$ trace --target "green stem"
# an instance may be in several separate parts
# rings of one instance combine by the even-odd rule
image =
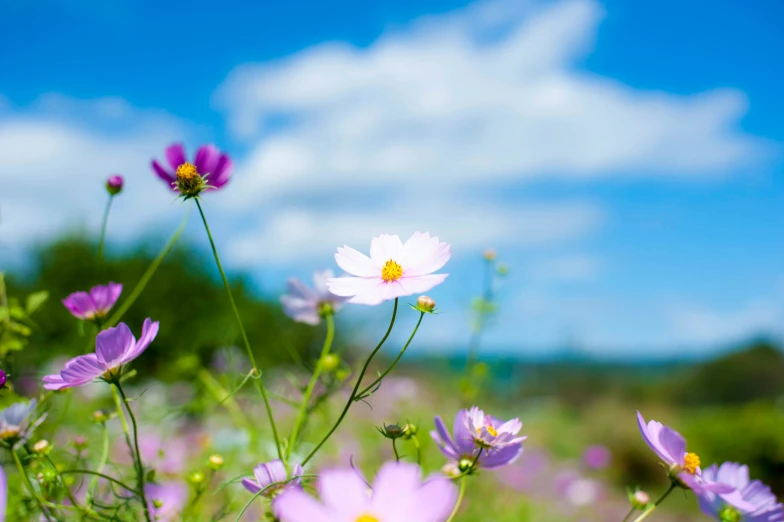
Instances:
[[[114,197],[114,195],[110,195],[103,215],[102,223],[99,242],[98,251],[98,258],[99,268],[103,264],[105,240],[108,221],[109,214]]]
[[[68,498],[76,510],[82,513],[86,516],[90,515],[89,511],[80,505],[67,485],[61,473],[48,455],[46,455],[45,458],[55,473],[57,478],[59,478],[62,486],[65,491]]]
[[[289,444],[287,448],[286,463],[290,458],[295,446],[299,431],[302,426],[308,410],[308,406],[314,389],[317,383],[322,371],[325,358],[329,354],[335,333],[334,320],[332,313],[328,313],[325,318],[327,329],[325,340],[316,367],[306,388],[290,438]]]
[[[416,452],[416,461],[418,465],[421,465],[421,446],[417,435],[414,435],[411,439],[413,442],[415,446]]]
[[[421,312],[417,323],[406,343],[389,367],[377,378],[369,385],[357,394],[358,397],[363,397],[377,385],[381,382],[386,375],[390,373],[403,356],[418,330],[425,314],[424,312]]]
[[[467,364],[467,371],[478,361],[478,354],[480,346],[481,338],[487,313],[486,310],[488,305],[493,302],[492,279],[494,261],[485,259],[483,279],[483,285],[482,308],[478,314],[476,326],[469,341]]]
[[[400,457],[397,450],[396,445],[396,439],[392,439],[392,446],[395,457],[398,462],[400,461]]]
[[[137,487],[140,498],[143,505],[143,511],[147,522],[153,522],[149,510],[149,506],[147,502],[145,490],[145,483],[144,468],[138,442],[138,427],[136,419],[128,400],[118,380],[117,382],[113,383],[119,394],[131,420],[133,428],[133,439],[135,454],[135,461],[137,469]]]
[[[634,522],[640,522],[645,519],[662,503],[677,486],[677,484],[673,481],[670,486],[667,490],[654,504],[654,505],[641,514],[639,517],[634,520]]]
[[[216,401],[219,401],[219,405],[223,405],[228,411],[237,425],[245,425],[252,433],[253,427],[251,422],[243,412],[234,399],[233,395],[226,391],[210,372],[202,368],[199,372],[199,378],[208,390],[214,397]]]
[[[637,508],[633,507],[632,507],[625,517],[623,518],[622,522],[627,522],[630,517],[637,511]]]
[[[116,325],[123,316],[141,294],[161,264],[171,251],[185,228],[190,214],[191,213],[187,212],[178,228],[145,272],[129,296],[109,319],[105,324],[107,328]]]
[[[42,513],[47,520],[51,520],[49,513],[45,510],[44,505],[45,501],[41,497],[32,484],[23,466],[15,449],[12,448],[11,451],[19,473],[24,479],[25,485],[31,495],[36,501]]]
[[[467,478],[468,477],[464,476],[461,481],[461,483],[458,498],[451,514],[446,522],[452,522],[458,511],[461,505],[465,494]]]
[[[326,435],[302,462],[303,467],[310,460],[337,429],[349,410],[355,399],[363,378],[373,358],[383,345],[392,331],[393,326],[395,322],[399,299],[395,298],[393,312],[389,326],[385,334],[374,350],[371,353],[365,362],[350,396],[344,408],[337,421]]]
[[[241,318],[232,294],[230,286],[220,260],[215,244],[199,199],[194,198],[206,231],[217,267],[219,271],[244,342],[247,354],[253,369],[258,370],[250,343]],[[282,460],[284,460],[282,449],[273,413],[266,390],[264,386],[259,371],[259,378],[254,380],[265,405],[270,424],[272,430],[278,456]]]
[[[99,478],[103,478],[108,481],[113,483],[127,490],[135,493],[136,492],[134,488],[112,477],[102,473],[89,470],[74,469],[72,470],[64,470],[59,473],[64,474],[84,474],[94,476]]]
[[[101,455],[100,457],[96,474],[92,476],[88,489],[86,497],[88,506],[90,504],[97,486],[98,477],[102,474],[108,460],[109,448],[109,438],[108,429],[105,423],[103,423],[103,442]]]

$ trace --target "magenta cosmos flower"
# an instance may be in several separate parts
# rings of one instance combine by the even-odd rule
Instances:
[[[668,468],[668,473],[671,479],[684,488],[693,490],[698,496],[708,492],[717,494],[722,500],[735,507],[746,510],[755,507],[743,499],[738,491],[731,485],[709,480],[702,476],[699,457],[696,453],[686,452],[686,441],[679,433],[667,426],[653,420],[646,423],[641,413],[637,412],[638,423],[641,434],[645,442],[659,457]]]
[[[458,412],[454,421],[453,432],[454,438],[450,433],[440,416],[435,417],[436,431],[431,432],[431,436],[437,444],[442,453],[452,461],[462,473],[467,471],[478,455],[477,467],[487,469],[496,469],[512,463],[523,453],[522,441],[527,437],[512,437],[513,441],[501,448],[493,447],[480,447],[477,443],[477,438],[481,434],[469,425],[470,414],[469,410],[463,409]],[[486,431],[491,427],[498,434],[496,426],[501,427],[504,423],[492,417],[482,415],[481,427]],[[520,426],[519,420],[515,419]],[[489,424],[485,424],[486,419]]]
[[[144,322],[141,338],[137,341],[130,329],[125,323],[121,323],[117,326],[100,332],[96,338],[96,353],[83,355],[74,358],[67,362],[63,370],[58,374],[43,376],[44,389],[57,390],[83,385],[99,378],[109,381],[118,378],[123,372],[125,365],[139,356],[150,344],[156,336],[159,328],[159,323],[147,318]]]
[[[758,480],[750,480],[748,466],[732,462],[725,462],[719,466],[715,464],[703,470],[702,475],[706,480],[727,484],[736,488],[743,500],[752,504],[754,508],[747,511],[742,511],[724,501],[720,496],[707,491],[698,497],[700,508],[707,515],[721,521],[730,520],[740,522],[784,522],[784,505],[779,502],[769,487]]]
[[[105,185],[107,190],[109,194],[113,196],[118,194],[122,191],[124,183],[123,177],[119,175],[111,175],[107,180]]]
[[[117,301],[122,291],[123,285],[111,282],[106,285],[100,285],[92,288],[87,292],[82,291],[73,293],[62,300],[63,304],[73,316],[79,319],[86,320],[95,320],[105,317]]]
[[[290,278],[287,283],[288,294],[282,296],[281,300],[285,313],[296,321],[316,326],[326,314],[332,314],[336,312],[346,298],[334,295],[327,289],[327,280],[335,276],[331,269],[315,272],[313,278],[314,286],[313,290],[300,280],[296,278]]]
[[[384,465],[378,473],[370,490],[354,469],[324,471],[317,482],[321,503],[300,489],[286,490],[277,500],[278,517],[283,522],[443,522],[447,520],[455,504],[457,493],[456,488],[447,478],[439,477],[422,482],[420,468],[414,464],[391,462]]]
[[[165,168],[156,160],[152,160],[152,167],[156,174],[175,191],[179,191],[185,195],[195,196],[204,189],[221,189],[229,180],[233,166],[231,158],[212,144],[200,146],[192,163],[187,161],[184,146],[180,143],[169,146],[166,150],[166,158],[170,168]]]
[[[338,265],[353,277],[332,278],[327,281],[328,288],[333,294],[343,297],[351,297],[349,302],[358,304],[375,305],[384,301],[427,291],[444,281],[448,274],[432,274],[447,263],[451,255],[450,245],[439,241],[437,237],[430,237],[429,233],[416,232],[403,244],[397,235],[383,235],[371,241],[370,258],[348,246],[338,248],[335,258]]]

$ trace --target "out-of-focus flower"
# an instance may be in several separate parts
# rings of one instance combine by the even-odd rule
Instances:
[[[96,353],[83,355],[74,358],[67,362],[63,370],[58,374],[43,376],[44,388],[52,390],[59,390],[71,387],[80,386],[99,378],[109,381],[119,378],[124,370],[124,366],[139,356],[150,344],[156,336],[159,328],[159,323],[147,318],[144,323],[141,338],[137,341],[130,329],[125,323],[121,323],[117,326],[100,332],[96,338]]]
[[[205,189],[220,189],[229,181],[233,165],[229,156],[213,145],[203,145],[198,150],[192,164],[187,161],[184,146],[178,143],[172,145],[166,149],[166,158],[170,168],[165,168],[156,160],[152,160],[152,167],[155,173],[174,190],[191,197],[195,196]]]
[[[467,421],[469,430],[478,446],[485,449],[501,449],[519,444],[528,437],[516,437],[522,428],[522,422],[517,418],[504,422],[492,416],[486,414],[480,409],[474,406],[468,410]]]
[[[225,461],[223,457],[219,454],[212,454],[208,459],[208,463],[211,468],[215,470],[218,470],[223,467]]]
[[[180,514],[186,504],[188,497],[188,489],[183,483],[170,481],[159,484],[154,484],[150,483],[145,486],[145,495],[147,499],[150,513],[157,522],[172,522],[181,520]]]
[[[34,416],[37,406],[37,399],[32,399],[29,403],[23,402],[18,402],[0,411],[0,440],[13,444],[20,441],[25,441],[33,431],[45,419],[46,413],[35,420]]]
[[[490,261],[494,261],[496,258],[496,251],[492,249],[488,249],[484,252],[483,256],[485,260]]]
[[[475,459],[481,450],[477,464],[480,468],[489,469],[496,469],[512,463],[523,453],[522,442],[526,437],[519,437],[517,441],[500,448],[492,447],[479,447],[476,442],[475,436],[479,434],[469,426],[469,410],[460,410],[455,418],[453,430],[454,438],[450,434],[444,422],[439,416],[435,417],[436,431],[431,432],[431,436],[437,444],[444,455],[459,465],[466,462],[470,465]],[[493,419],[497,426],[501,425],[500,421]]]
[[[645,509],[651,501],[651,499],[647,492],[640,490],[635,490],[630,496],[630,501],[635,508],[639,510]]]
[[[717,494],[726,502],[735,507],[748,510],[753,509],[753,505],[745,501],[735,487],[730,485],[706,480],[702,475],[700,467],[700,458],[694,453],[686,453],[686,440],[677,432],[659,422],[652,420],[646,423],[641,413],[637,411],[638,425],[642,436],[647,445],[655,452],[668,468],[668,473],[671,479],[681,487],[693,490],[698,496],[708,491]]]
[[[7,383],[7,374],[2,370],[0,370],[0,389],[4,388],[6,383]]]
[[[89,442],[84,436],[78,435],[73,438],[73,444],[76,449],[83,449],[87,447],[89,443]]]
[[[122,291],[123,285],[111,282],[106,285],[99,285],[92,288],[87,292],[82,291],[73,293],[62,300],[63,304],[73,316],[79,319],[86,320],[93,320],[105,317],[117,301]]]
[[[327,284],[333,294],[344,297],[351,297],[349,302],[358,304],[375,305],[384,301],[427,291],[444,281],[448,274],[432,274],[445,265],[451,256],[450,245],[439,241],[437,237],[430,237],[429,233],[416,232],[403,244],[397,235],[383,235],[372,240],[369,257],[348,246],[340,247],[335,255],[336,262],[345,271],[355,277],[344,277],[328,279]]]
[[[254,479],[244,478],[242,481],[243,486],[254,495],[259,494],[269,499],[273,499],[272,508],[274,514],[280,519],[278,501],[280,495],[286,491],[293,489],[299,490],[301,487],[301,477],[304,473],[303,469],[299,464],[295,464],[292,469],[291,476],[287,474],[285,464],[280,460],[274,460],[267,463],[260,464],[254,468]]]
[[[0,467],[0,522],[5,522],[6,517],[8,489],[7,484],[7,477],[1,465]]]
[[[457,492],[451,481],[443,477],[432,478],[422,483],[420,468],[414,464],[391,462],[384,465],[378,472],[371,491],[354,469],[328,470],[321,473],[318,483],[320,502],[301,490],[286,490],[277,500],[277,514],[282,522],[330,522],[339,521],[375,522],[390,521],[423,522],[443,522],[447,520],[455,504]]]
[[[122,191],[124,183],[123,177],[119,175],[111,175],[107,180],[106,184],[106,188],[110,195],[113,196],[118,194]]]
[[[586,449],[583,454],[583,461],[587,467],[594,469],[601,469],[605,468],[609,465],[611,456],[610,452],[607,447],[600,445],[595,445],[587,448]]]
[[[601,485],[598,481],[583,477],[579,477],[567,485],[564,492],[564,498],[571,504],[579,507],[593,504],[601,499],[603,492]]]
[[[280,300],[286,314],[296,321],[315,326],[328,314],[334,314],[346,299],[331,293],[327,287],[327,281],[335,276],[333,271],[328,269],[315,272],[313,278],[314,285],[313,289],[297,278],[290,278],[287,282],[287,294],[281,296]]]
[[[42,439],[38,441],[33,445],[33,453],[48,455],[51,450],[51,445],[46,439]]]
[[[703,470],[701,475],[707,480],[727,484],[737,489],[743,499],[753,505],[753,509],[747,510],[741,510],[728,503],[717,494],[707,491],[698,496],[700,508],[705,514],[723,522],[779,522],[784,521],[784,505],[779,502],[769,487],[758,480],[750,480],[748,466],[733,462],[724,462],[719,466],[715,464]]]

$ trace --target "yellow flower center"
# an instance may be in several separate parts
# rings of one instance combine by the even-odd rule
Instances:
[[[385,264],[382,269],[382,277],[383,281],[388,283],[396,281],[402,277],[403,271],[402,267],[398,263],[391,259],[389,259]]]
[[[202,177],[199,173],[195,165],[187,162],[177,167],[176,172],[177,182],[176,184],[178,189],[185,195],[197,195],[204,187],[204,181]]]
[[[365,514],[359,517],[356,521],[357,522],[380,522],[379,519],[371,515]]]
[[[491,436],[496,437],[498,436],[498,433],[496,429],[491,425],[487,426],[485,426],[485,427],[487,431]],[[477,427],[477,431],[480,435],[481,433],[482,427],[478,428]]]
[[[15,438],[19,433],[19,429],[17,428],[9,428],[0,432],[0,439],[3,440],[9,440]]]
[[[687,453],[684,458],[683,470],[693,475],[696,473],[697,469],[700,465],[700,459],[698,455],[694,453]]]

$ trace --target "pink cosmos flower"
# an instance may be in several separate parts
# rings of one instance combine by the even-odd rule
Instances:
[[[338,249],[335,258],[338,265],[353,277],[332,278],[327,281],[328,288],[333,294],[344,297],[351,297],[349,302],[358,304],[375,305],[384,301],[427,291],[444,281],[448,274],[432,274],[447,263],[451,255],[450,245],[426,233],[416,231],[404,244],[397,235],[383,235],[371,241],[369,257],[347,246]]]
[[[422,482],[420,467],[409,463],[389,462],[382,467],[376,476],[371,492],[354,469],[324,471],[321,475],[317,484],[321,503],[300,489],[288,489],[277,498],[276,513],[282,522],[443,522],[447,520],[455,504],[457,495],[456,488],[448,479],[442,477],[434,478]]]
[[[43,377],[44,389],[59,390],[83,385],[100,378],[108,379],[117,377],[123,372],[125,365],[139,356],[151,343],[157,335],[159,323],[147,318],[144,322],[141,338],[137,341],[130,329],[125,323],[120,323],[118,326],[101,331],[96,337],[96,352],[75,357],[66,363],[64,369],[58,374],[47,375]]]
[[[99,285],[92,288],[87,292],[82,291],[73,293],[62,300],[63,304],[73,316],[79,319],[86,320],[93,320],[106,316],[118,299],[122,291],[123,285],[112,282],[110,282],[106,285]]]

